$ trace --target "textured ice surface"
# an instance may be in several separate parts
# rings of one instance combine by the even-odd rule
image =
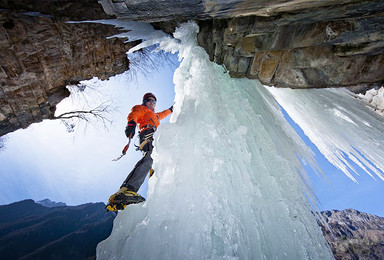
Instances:
[[[326,259],[333,259],[332,254],[324,239],[306,198],[310,193],[302,165],[303,160],[316,167],[311,157],[311,152],[302,142],[284,118],[276,101],[267,89],[254,80],[240,79],[231,79],[223,68],[210,62],[204,50],[196,44],[197,25],[191,22],[181,26],[174,35],[176,39],[161,42],[160,47],[170,51],[179,51],[179,56],[182,61],[174,76],[175,90],[175,105],[170,124],[161,125],[155,135],[155,149],[153,154],[155,174],[150,180],[147,201],[143,204],[129,206],[117,216],[111,236],[97,246],[97,259]]]

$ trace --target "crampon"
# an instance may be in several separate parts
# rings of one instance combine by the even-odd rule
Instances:
[[[108,203],[106,207],[108,211],[116,212],[120,210],[124,210],[127,205],[140,203],[145,201],[145,198],[144,198],[138,194],[132,191],[128,191],[123,193],[119,192],[114,194],[109,198]]]

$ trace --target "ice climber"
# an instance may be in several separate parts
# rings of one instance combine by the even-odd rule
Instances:
[[[137,124],[139,129],[139,134],[140,144],[139,148],[143,153],[143,158],[138,162],[122,184],[118,192],[112,195],[109,199],[108,209],[115,211],[123,209],[128,204],[143,202],[145,199],[137,193],[137,192],[144,181],[148,172],[153,173],[152,165],[153,161],[151,155],[153,148],[152,142],[153,140],[153,135],[160,123],[160,121],[169,115],[173,112],[173,106],[166,110],[156,113],[155,108],[157,100],[154,94],[150,93],[147,93],[143,96],[142,105],[135,105],[131,110],[127,118],[128,122],[125,131],[127,138],[132,139],[135,134],[135,131]]]

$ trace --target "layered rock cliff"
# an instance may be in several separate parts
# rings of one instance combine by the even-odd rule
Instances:
[[[198,21],[200,28],[198,43],[206,49],[212,61],[225,66],[233,77],[255,78],[267,85],[296,88],[347,87],[357,93],[383,85],[384,78],[384,2],[375,0],[356,1],[352,0],[315,1],[311,0],[274,0],[270,1],[258,0],[189,1],[147,0],[140,1],[120,0],[94,0],[71,1],[67,0],[4,1],[0,3],[0,118],[0,136],[53,116],[56,104],[69,94],[65,86],[96,76],[103,79],[127,70],[128,64],[125,53],[132,45],[123,44],[121,40],[104,38],[117,33],[115,28],[99,24],[67,24],[67,20],[89,20],[110,18],[109,15],[152,23],[155,27],[171,34],[179,23],[191,19]]]
[[[171,1],[157,0],[148,5],[148,1],[101,0],[106,13],[131,19],[155,23],[157,27],[171,33],[178,22],[190,19],[199,20],[200,32],[198,36],[200,45],[206,49],[212,61],[225,65],[233,77],[241,77],[256,78],[266,85],[295,88],[348,87],[357,93],[382,84],[384,80],[384,1],[359,1],[347,0],[315,1],[311,0],[287,1],[276,0],[268,1],[230,0],[218,1]]]
[[[128,61],[126,57],[126,51],[134,44],[125,44],[119,39],[106,39],[106,37],[119,32],[114,27],[100,24],[66,23],[67,21],[82,20],[90,20],[108,18],[97,1],[0,1],[0,136],[20,128],[24,128],[34,122],[53,117],[56,104],[69,95],[66,85],[75,84],[82,80],[97,77],[104,79],[128,70]]]
[[[367,259],[384,259],[384,218],[350,209],[339,211],[335,210],[329,211],[325,211],[321,213],[329,227],[322,226],[323,233],[327,241],[330,245],[336,259],[350,260]]]

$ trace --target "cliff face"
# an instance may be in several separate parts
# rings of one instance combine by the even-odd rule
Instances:
[[[244,77],[260,79],[262,83],[279,87],[303,88],[322,87],[348,87],[357,93],[384,83],[384,1],[355,1],[351,0],[335,1],[322,1],[300,0],[283,1],[279,0],[265,1],[260,0],[252,1],[245,0],[231,1],[177,1],[179,2],[157,0],[155,4],[147,5],[146,1],[121,1],[101,0],[103,6],[107,13],[136,20],[155,22],[158,27],[171,33],[178,21],[184,21],[189,19],[198,20],[201,30],[198,36],[200,45],[206,49],[212,61],[225,65],[233,77]]]
[[[356,92],[362,92],[373,87],[383,85],[384,78],[384,2],[372,0],[361,1],[347,0],[315,1],[311,0],[269,1],[260,0],[186,1],[147,0],[139,1],[117,0],[82,0],[78,1],[60,0],[23,0],[0,1],[0,136],[33,123],[53,116],[56,104],[69,94],[65,86],[94,76],[104,79],[129,69],[125,52],[136,43],[124,45],[121,40],[104,38],[118,31],[110,26],[98,24],[70,24],[65,22],[71,20],[84,20],[107,19],[110,15],[153,23],[155,27],[171,33],[179,23],[190,19],[197,20],[201,30],[198,36],[198,42],[208,53],[212,61],[225,66],[233,77],[257,78],[264,84],[291,88],[347,87]]]
[[[69,95],[66,85],[76,84],[81,80],[97,77],[104,79],[128,70],[128,61],[126,57],[126,51],[134,44],[128,45],[117,39],[106,39],[107,36],[115,34],[119,31],[111,26],[99,24],[82,24],[66,23],[66,21],[73,20],[101,19],[108,17],[96,1],[0,1],[0,131],[0,136],[20,128],[24,128],[34,122],[38,122],[53,116],[56,104]]]
[[[383,82],[384,76],[384,17],[362,17],[327,21],[299,20],[290,22],[288,16],[281,18],[269,18],[255,17],[237,18],[201,23],[201,32],[199,36],[199,43],[209,52],[211,60],[220,64],[224,64],[233,77],[244,77],[260,79],[263,84],[281,87],[299,88],[350,87],[358,91],[378,85]]]
[[[335,210],[322,212],[322,214],[329,227],[332,232],[332,235],[327,227],[322,226],[323,233],[327,241],[330,245],[336,259],[350,260],[367,259],[384,259],[384,218],[350,209],[346,210],[340,211]]]

